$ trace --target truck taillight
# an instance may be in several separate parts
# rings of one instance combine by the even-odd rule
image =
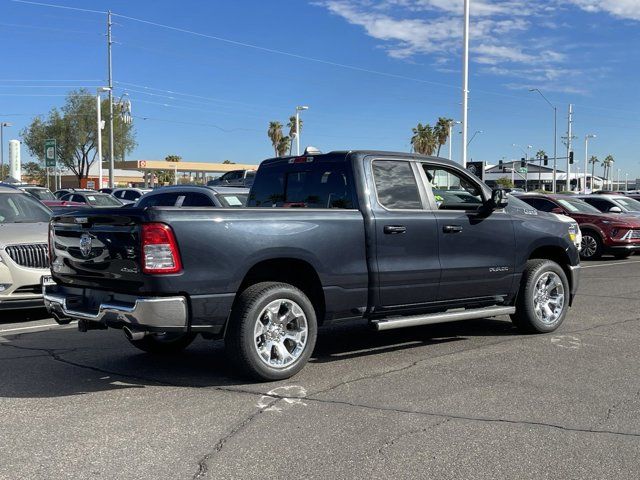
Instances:
[[[166,274],[179,272],[182,268],[180,256],[176,240],[172,230],[169,226],[161,223],[147,223],[142,225],[142,234],[141,239],[143,260],[142,262],[143,272],[149,274]]]

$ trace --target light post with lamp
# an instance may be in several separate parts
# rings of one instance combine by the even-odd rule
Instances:
[[[101,113],[101,93],[110,92],[112,88],[108,87],[97,87],[96,98],[97,122],[97,158],[99,167],[98,184],[98,190],[103,188],[102,157],[102,133],[103,123]],[[112,178],[112,173],[110,170],[110,178]],[[113,184],[109,186],[113,189]]]
[[[539,93],[542,97],[552,108],[554,112],[554,139],[553,144],[554,148],[553,161],[553,180],[552,193],[556,193],[556,180],[557,170],[556,166],[557,160],[557,107],[550,102],[538,88],[534,88],[529,90],[531,92],[535,92]]]
[[[462,123],[459,121],[453,121],[453,120],[449,122],[449,146],[448,159],[452,161],[452,144],[453,142],[452,135],[453,125],[457,125]]]
[[[300,154],[300,137],[299,120],[300,112],[306,110],[310,109],[309,108],[308,106],[296,106],[296,150],[298,157]]]

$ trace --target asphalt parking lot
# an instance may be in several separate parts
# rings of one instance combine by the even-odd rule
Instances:
[[[252,385],[237,379],[225,361],[221,343],[198,340],[181,355],[161,358],[145,355],[130,346],[119,331],[79,333],[72,327],[51,327],[52,321],[36,313],[0,315],[0,478],[188,478],[487,478],[639,479],[640,473],[640,366],[637,358],[640,335],[640,258],[632,257],[626,261],[603,260],[584,264],[580,294],[564,325],[552,335],[518,336],[506,317],[375,333],[358,323],[322,329],[311,363],[297,376],[285,382]]]

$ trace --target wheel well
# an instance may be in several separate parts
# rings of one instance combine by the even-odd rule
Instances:
[[[260,262],[252,267],[245,276],[238,290],[238,294],[253,284],[266,281],[281,282],[290,284],[298,288],[308,296],[314,307],[316,314],[318,324],[322,324],[324,320],[326,310],[324,293],[320,280],[316,271],[311,264],[303,260],[288,258],[279,258]]]
[[[546,259],[551,260],[559,264],[565,273],[569,282],[571,283],[572,279],[570,272],[570,259],[562,247],[547,246],[545,247],[541,247],[533,251],[528,260],[535,259]]]

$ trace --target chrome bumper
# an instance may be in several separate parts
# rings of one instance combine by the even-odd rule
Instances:
[[[187,302],[185,297],[141,297],[136,299],[133,305],[110,303],[101,303],[96,312],[83,311],[73,307],[68,307],[67,296],[47,291],[47,287],[44,287],[44,304],[48,311],[53,314],[56,319],[66,319],[81,320],[98,323],[108,326],[118,327],[127,326],[134,330],[173,331],[187,329],[188,319]]]

